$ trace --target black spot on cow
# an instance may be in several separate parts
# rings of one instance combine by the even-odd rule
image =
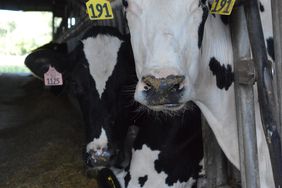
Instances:
[[[203,37],[204,31],[205,22],[206,22],[208,15],[208,8],[205,6],[204,5],[203,10],[202,20],[201,22],[198,29],[198,48],[201,48],[202,44]]]
[[[229,20],[230,16],[222,15],[220,17],[222,22],[226,25],[228,25],[230,22],[230,18]]]
[[[140,177],[139,176],[138,181],[141,187],[143,187],[146,182],[148,179],[148,175],[143,176],[145,177]]]
[[[190,104],[193,109],[193,111],[186,112],[182,117],[177,116],[173,117],[173,120],[166,120],[166,124],[164,123],[161,125],[167,125],[166,127],[160,126],[165,131],[160,139],[166,138],[166,142],[159,145],[160,151],[158,158],[154,163],[155,168],[158,173],[164,172],[167,176],[165,183],[169,186],[171,186],[177,182],[188,182],[191,177],[197,176],[200,171],[199,163],[202,158],[203,154],[202,145],[202,138],[201,129],[199,125],[200,121],[200,115],[199,110],[194,104]],[[159,130],[158,132],[163,132]]]
[[[121,187],[118,180],[117,179],[113,172],[108,168],[104,168],[100,170],[98,174],[97,179],[99,186],[105,188],[121,188]]]
[[[205,6],[207,0],[200,0],[200,1],[199,4],[200,2],[199,6]]]
[[[128,7],[128,3],[127,0],[122,0],[123,6],[127,8]]]
[[[263,12],[265,11],[265,9],[261,2],[259,4],[260,11]]]
[[[269,56],[273,59],[271,60],[275,61],[275,57],[274,46],[273,38],[271,37],[266,40],[267,44],[267,49]]]
[[[210,69],[212,72],[216,77],[216,83],[218,88],[228,90],[232,83],[233,83],[234,79],[234,72],[232,72],[232,68],[229,64],[226,66],[223,64],[222,66],[220,63],[215,57],[212,57],[210,60],[209,65]]]
[[[129,182],[131,179],[131,177],[130,172],[127,172],[126,176],[124,178],[125,183],[125,187],[127,187]]]

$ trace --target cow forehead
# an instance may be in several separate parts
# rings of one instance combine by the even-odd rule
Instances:
[[[167,21],[171,24],[177,23],[180,19],[187,19],[192,13],[198,9],[200,4],[198,0],[172,0],[174,1],[168,0],[129,0],[128,3],[127,12],[132,19],[139,18],[142,20],[150,19],[148,20],[152,23]]]
[[[153,67],[157,69],[161,67],[174,67],[178,70],[184,70],[179,66],[185,66],[197,61],[197,55],[199,51],[198,49],[199,29],[203,19],[203,6],[204,0],[203,0],[201,5],[198,0],[177,0],[173,1],[165,0],[128,0],[127,16],[128,24],[131,35],[131,41],[134,53],[137,77],[140,78],[144,74],[151,74],[144,68]]]
[[[155,32],[166,34],[174,34],[174,37],[184,31],[188,30],[192,27],[197,28],[202,20],[203,6],[205,1],[191,0],[133,0],[128,0],[127,14],[128,24],[132,35],[139,35],[138,38],[145,38],[150,39],[157,33]],[[138,34],[143,33],[142,36]],[[192,30],[194,34],[194,29],[192,29]]]
[[[195,6],[195,4],[199,5],[199,0],[172,0],[174,1],[168,0],[128,0],[128,8],[139,8],[143,9],[144,8],[148,9],[149,8],[153,8],[157,10],[170,7],[172,9],[178,8],[178,10],[185,8],[190,8],[191,6]],[[134,6],[138,6],[139,7],[134,7]],[[180,6],[181,5],[183,6]]]

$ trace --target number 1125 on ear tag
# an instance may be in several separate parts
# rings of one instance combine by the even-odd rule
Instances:
[[[105,0],[88,0],[90,1],[86,2],[87,12],[89,16],[90,20],[107,20],[112,19],[114,18],[111,6],[109,1]]]

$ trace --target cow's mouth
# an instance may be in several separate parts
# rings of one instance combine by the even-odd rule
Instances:
[[[114,165],[112,165],[112,160],[114,157],[116,153],[112,153],[112,151],[107,150],[100,152],[101,151],[96,151],[90,150],[90,151],[86,153],[86,172],[87,176],[92,178],[96,178],[100,170],[106,167],[110,167]]]
[[[87,165],[91,167],[98,168],[108,166],[110,159],[110,158],[112,155],[109,151],[105,151],[99,152],[101,151],[95,151],[91,150],[86,154],[88,154],[86,163],[89,164]]]
[[[169,103],[171,104],[167,104],[153,105],[148,105],[149,108],[155,111],[178,111],[182,109],[185,105],[186,104],[180,103]]]

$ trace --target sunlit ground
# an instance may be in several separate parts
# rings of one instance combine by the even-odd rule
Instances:
[[[52,14],[47,12],[34,12],[12,11],[0,10],[0,73],[5,73],[10,72],[15,73],[26,72],[30,71],[25,67],[24,62],[25,57],[33,50],[40,46],[50,42],[52,34]]]

